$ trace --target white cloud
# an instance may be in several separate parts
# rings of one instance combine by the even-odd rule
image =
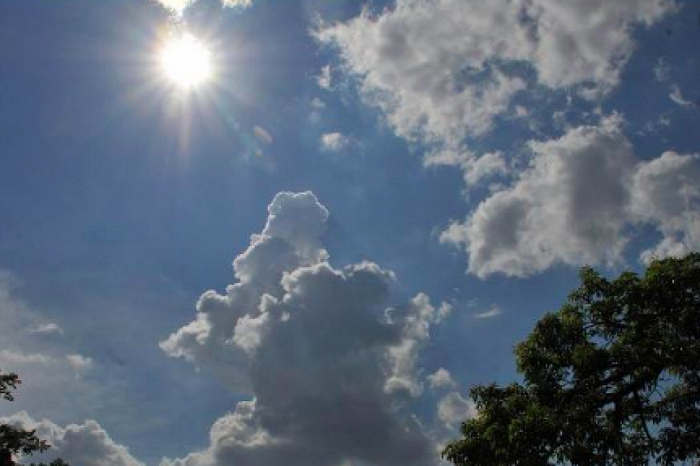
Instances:
[[[668,81],[670,76],[670,67],[667,61],[663,57],[659,58],[655,67],[654,68],[654,74],[657,81],[662,82]]]
[[[671,92],[669,98],[675,103],[681,106],[686,107],[693,107],[693,102],[688,100],[683,97],[680,87],[676,84],[671,85]]]
[[[522,118],[529,116],[529,110],[525,107],[521,105],[516,105],[515,108],[515,112],[517,117]]]
[[[58,334],[62,335],[64,333],[62,328],[58,324],[54,323],[40,323],[42,324],[37,324],[28,328],[28,332],[32,333],[45,335],[52,334]]]
[[[332,87],[332,81],[331,66],[327,65],[322,67],[319,76],[317,76],[317,82],[319,86],[323,89],[330,90]]]
[[[472,400],[463,398],[458,392],[450,392],[441,399],[438,403],[438,418],[448,425],[452,425],[463,422],[476,416],[477,412],[476,408]]]
[[[510,170],[507,162],[503,154],[499,151],[487,153],[478,156],[468,151],[441,150],[435,153],[429,154],[425,157],[424,162],[426,166],[436,166],[443,165],[460,167],[463,171],[464,179],[467,191],[479,186],[485,181],[503,177],[509,174]]]
[[[430,337],[430,325],[440,319],[440,312],[431,305],[428,297],[424,294],[419,294],[407,305],[402,308],[388,310],[392,322],[396,322],[397,317],[400,316],[404,327],[401,340],[398,344],[388,348],[388,357],[391,369],[384,386],[385,390],[389,392],[399,392],[404,391],[414,397],[421,395],[424,388],[417,370],[418,357]]]
[[[0,365],[5,372],[19,372],[21,367],[24,367],[28,365],[38,365],[47,366],[56,361],[52,357],[39,353],[26,353],[21,351],[7,350],[0,350]]]
[[[700,155],[680,155],[674,152],[666,152],[661,157],[641,165],[634,175],[632,183],[632,215],[640,222],[654,225],[664,237],[660,243],[642,254],[642,260],[648,262],[652,257],[681,256],[693,250],[700,250]]]
[[[469,255],[469,271],[481,277],[497,272],[513,276],[526,276],[546,269],[553,265],[615,264],[623,262],[622,253],[628,241],[626,229],[641,223],[654,225],[663,236],[663,241],[652,251],[661,256],[698,246],[698,186],[700,182],[697,156],[680,156],[668,153],[653,161],[643,163],[634,156],[631,146],[620,130],[621,118],[614,116],[604,119],[600,126],[584,126],[572,129],[559,139],[542,142],[530,142],[534,157],[529,168],[522,172],[512,186],[497,192],[482,202],[463,224],[453,223],[441,236],[441,241],[464,246]],[[678,203],[668,206],[669,199]]]
[[[452,378],[450,372],[444,368],[440,368],[435,372],[427,377],[427,378],[432,389],[447,388],[452,388],[456,386],[456,382]]]
[[[253,236],[249,248],[234,260],[235,282],[223,296],[211,291],[204,294],[198,303],[196,320],[174,334],[161,345],[168,354],[186,358],[215,372],[230,388],[249,395],[251,400],[238,403],[234,411],[218,420],[211,429],[209,447],[178,460],[164,460],[163,465],[194,466],[235,464],[239,466],[370,464],[377,466],[433,464],[433,445],[406,407],[407,401],[421,392],[420,351],[428,341],[431,325],[447,315],[447,306],[434,307],[422,293],[403,305],[388,307],[395,275],[368,261],[340,269],[329,266],[321,241],[329,213],[311,193],[279,193],[271,203],[267,222],[262,234]]]
[[[321,148],[326,151],[331,152],[339,152],[346,148],[351,142],[350,138],[342,134],[337,132],[327,133],[322,135],[321,140]]]
[[[518,276],[522,276],[541,271],[557,263],[576,264],[619,262],[626,239],[622,234],[628,194],[624,184],[634,165],[632,149],[613,121],[603,126],[575,128],[558,140],[531,143],[535,156],[530,167],[522,173],[512,187],[498,192],[481,203],[465,224],[452,226],[442,237],[442,241],[464,243],[470,255],[469,271],[481,277],[497,272]]]
[[[194,4],[198,0],[154,0],[167,9],[178,15],[182,15],[185,10],[190,6]],[[223,7],[248,7],[252,5],[252,0],[220,0]]]
[[[345,69],[359,81],[362,94],[367,102],[381,109],[397,134],[408,139],[442,143],[455,148],[466,138],[479,136],[491,130],[494,119],[509,108],[512,96],[537,83],[555,90],[576,87],[585,95],[603,94],[618,84],[620,74],[634,47],[632,32],[635,25],[651,25],[675,8],[671,0],[584,0],[573,2],[554,0],[509,1],[449,0],[396,0],[394,7],[373,15],[366,9],[360,16],[349,21],[321,28],[317,33],[320,42],[337,46]],[[525,71],[529,66],[536,72],[533,82]]]
[[[491,319],[498,316],[502,314],[502,309],[496,305],[492,305],[489,309],[483,312],[478,313],[474,315],[474,318],[482,320]]]
[[[226,7],[249,7],[252,5],[253,1],[251,0],[222,0],[222,4]]]
[[[31,460],[36,462],[49,460],[58,457],[73,465],[88,466],[143,466],[143,464],[132,457],[127,448],[114,442],[107,433],[96,421],[88,420],[81,424],[72,424],[62,427],[46,419],[35,421],[25,412],[20,412],[11,416],[0,419],[0,424],[6,424],[27,430],[36,430],[36,435],[49,443],[51,447],[46,453],[32,456]]]
[[[167,9],[177,14],[181,14],[185,9],[197,1],[195,0],[154,0]]]
[[[10,273],[0,270],[0,361],[0,370],[18,373],[23,381],[21,392],[14,403],[15,408],[19,410],[27,410],[54,418],[64,419],[94,411],[105,402],[97,394],[102,392],[102,388],[89,378],[88,370],[95,366],[91,358],[78,353],[79,349],[67,344],[60,338],[59,325],[54,323],[47,324],[47,315],[30,307],[22,297],[23,288],[20,280]],[[71,397],[66,397],[64,393],[72,393]],[[62,390],[55,390],[58,385]]]
[[[83,371],[87,370],[92,367],[93,363],[92,359],[79,354],[70,354],[66,356],[66,359],[72,368],[78,371]]]
[[[10,350],[4,349],[0,351],[0,367],[7,372],[24,373],[35,370],[46,371],[47,368],[53,371],[69,370],[77,375],[81,372],[90,368],[92,364],[92,359],[78,354],[70,354],[63,356],[58,356],[48,353],[30,352],[26,352],[19,350]]]

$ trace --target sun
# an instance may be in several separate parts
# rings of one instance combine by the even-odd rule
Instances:
[[[160,57],[161,66],[165,76],[182,89],[191,89],[199,86],[211,80],[213,74],[212,55],[207,45],[191,34],[186,33],[176,37],[172,37],[162,50]]]

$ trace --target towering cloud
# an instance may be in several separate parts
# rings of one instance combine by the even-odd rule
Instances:
[[[337,269],[327,264],[328,255],[321,243],[329,213],[311,193],[279,193],[269,206],[269,217],[261,234],[252,236],[250,247],[233,261],[237,283],[229,286],[224,296],[210,290],[199,299],[196,320],[176,332],[160,345],[170,355],[185,358],[216,373],[232,388],[250,396],[249,400],[238,403],[234,411],[218,420],[211,429],[211,443],[206,449],[164,464],[183,466],[236,464],[240,466],[369,464],[376,465],[423,465],[435,463],[431,442],[406,408],[412,397],[422,394],[422,374],[419,368],[419,354],[430,335],[430,327],[449,311],[448,306],[434,307],[422,293],[404,304],[389,306],[394,274],[368,262]]]

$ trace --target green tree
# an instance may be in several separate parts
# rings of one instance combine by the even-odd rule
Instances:
[[[700,254],[693,253],[681,259],[667,259],[653,262],[642,277],[630,272],[609,281],[588,267],[581,270],[581,287],[573,291],[562,309],[542,317],[528,338],[517,346],[515,352],[518,370],[524,381],[503,387],[492,385],[475,387],[470,391],[479,414],[461,425],[463,438],[448,444],[442,456],[458,466],[543,466],[566,463],[577,466],[675,464],[700,458]]]
[[[0,466],[12,465],[12,455],[19,455],[24,456],[42,452],[50,448],[49,444],[45,441],[40,439],[35,435],[35,431],[30,431],[3,424],[0,427]],[[5,374],[0,371],[0,397],[8,401],[14,401],[13,392],[21,382],[16,373]],[[32,463],[32,466],[68,466],[63,460],[57,459],[48,464],[43,463],[37,464]]]

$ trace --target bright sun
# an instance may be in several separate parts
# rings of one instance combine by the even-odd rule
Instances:
[[[160,59],[165,75],[181,88],[186,89],[190,89],[198,86],[211,79],[213,71],[212,68],[212,57],[210,51],[205,44],[189,33],[171,39],[166,45],[161,54]]]

